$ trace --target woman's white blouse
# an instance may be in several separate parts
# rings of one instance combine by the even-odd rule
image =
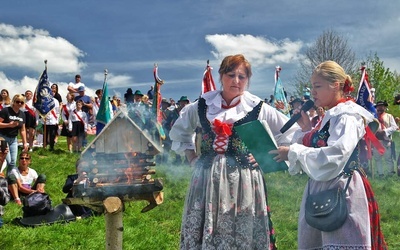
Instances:
[[[205,99],[207,107],[206,117],[211,123],[216,119],[231,124],[241,119],[255,107],[258,105],[261,100],[260,98],[246,91],[242,95],[235,98],[230,104],[240,103],[231,109],[223,109],[221,106],[226,104],[221,95],[221,91],[210,91],[201,96]],[[174,124],[169,134],[172,141],[172,150],[179,152],[181,152],[187,149],[195,149],[195,131],[197,127],[201,127],[198,112],[198,103],[197,101],[186,106],[180,111],[180,116]],[[266,120],[279,146],[280,145],[289,145],[294,131],[298,129],[297,125],[294,126],[282,135],[279,131],[288,120],[288,118],[274,108],[266,104],[263,104],[259,114],[258,120]]]
[[[329,135],[326,147],[317,148],[307,147],[301,144],[302,137],[294,136],[297,142],[291,145],[288,156],[290,164],[289,169],[290,174],[294,174],[299,173],[301,169],[311,178],[318,181],[326,181],[334,178],[340,174],[358,143],[365,133],[365,126],[373,120],[373,115],[364,108],[352,101],[348,101],[344,103],[341,103],[327,111],[322,121],[320,129],[330,120]]]

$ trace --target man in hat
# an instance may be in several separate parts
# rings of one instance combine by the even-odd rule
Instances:
[[[173,125],[178,118],[179,118],[180,112],[184,107],[190,103],[189,98],[188,100],[187,96],[183,96],[179,99],[177,108],[173,109],[168,115],[165,121],[164,126],[164,130],[169,133]],[[175,159],[173,163],[176,165],[178,165],[182,164],[182,159],[181,155],[177,154],[175,154]],[[170,143],[167,146],[168,150],[170,150],[172,142],[171,144],[170,140],[168,135],[167,139]],[[164,145],[164,148],[166,148],[166,145]]]
[[[139,105],[142,103],[142,99],[143,95],[140,90],[136,90],[134,93],[134,104]]]
[[[293,113],[293,110],[297,109],[305,102],[299,98],[296,98],[289,103],[291,106],[290,115],[294,114]]]
[[[376,133],[376,136],[385,148],[385,152],[383,156],[381,155],[375,150],[374,153],[375,164],[377,168],[377,171],[380,177],[384,177],[383,163],[383,159],[384,159],[388,168],[389,174],[391,175],[395,174],[394,163],[392,152],[392,146],[394,146],[392,139],[392,135],[398,128],[398,127],[393,116],[387,112],[388,103],[385,101],[378,101],[375,106],[378,115],[379,127]]]
[[[85,88],[84,86],[80,86],[78,89],[78,97],[77,95],[74,99],[75,101],[82,100],[84,104],[84,105],[82,108],[82,109],[86,114],[87,112],[88,118],[89,116],[89,111],[90,113],[93,107],[92,101],[90,97],[90,96],[85,95]]]
[[[81,82],[81,77],[78,73],[75,77],[75,82],[70,82],[67,87],[68,92],[73,93],[75,97],[79,95],[79,91],[78,88],[82,86],[85,87],[85,84]]]

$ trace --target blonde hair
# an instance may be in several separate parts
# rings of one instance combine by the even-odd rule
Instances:
[[[148,95],[143,95],[142,97],[142,101],[145,102],[147,102],[149,99]]]
[[[345,72],[343,68],[337,63],[333,61],[325,61],[320,64],[314,69],[313,74],[314,75],[315,74],[323,78],[327,81],[330,82],[331,87],[335,86],[333,84],[337,82],[341,85],[339,89],[343,91],[345,89],[352,89],[353,85],[351,77],[347,74]]]
[[[12,104],[14,105],[16,101],[20,101],[25,102],[25,97],[21,94],[18,94],[14,95],[14,96],[12,100]]]

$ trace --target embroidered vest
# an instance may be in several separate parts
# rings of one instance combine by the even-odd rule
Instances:
[[[234,127],[257,119],[259,115],[263,103],[262,101],[250,112],[244,117],[233,124],[232,134],[229,138],[225,153],[224,154],[227,159],[227,165],[230,167],[253,168],[252,164],[249,163],[247,159],[249,152],[247,148],[234,129]],[[216,136],[212,129],[212,125],[208,120],[206,116],[207,106],[204,98],[200,98],[198,104],[198,113],[200,121],[202,128],[201,127],[202,132],[201,151],[202,153],[199,160],[205,168],[210,167],[214,158],[217,154],[214,149],[213,146]]]
[[[321,130],[318,130],[314,132],[311,136],[311,147],[318,148],[322,147],[327,146],[327,142],[330,135],[329,133],[330,121],[328,121]],[[360,142],[358,144],[354,150],[347,163],[343,171],[346,174],[350,173],[348,172],[357,168],[359,163],[359,146]]]

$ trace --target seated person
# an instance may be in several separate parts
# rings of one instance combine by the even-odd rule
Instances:
[[[43,174],[38,175],[36,171],[29,167],[31,161],[31,157],[29,153],[25,152],[21,152],[19,158],[19,163],[18,168],[12,169],[10,174],[8,177],[8,187],[13,199],[18,205],[22,205],[20,197],[21,196],[23,197],[35,192],[39,192],[43,193],[45,192],[44,188],[46,180],[46,176]]]
[[[8,190],[8,186],[7,181],[5,178],[4,173],[0,172],[0,228],[1,228],[3,224],[3,220],[2,217],[4,214],[4,207],[8,202],[10,198],[10,196]],[[1,166],[1,162],[5,162],[5,158],[7,154],[9,151],[7,146],[4,151],[5,152],[0,152],[0,164]]]
[[[62,191],[67,194],[66,198],[70,198],[74,197],[72,191],[74,185],[85,184],[87,181],[87,173],[83,170],[79,171],[78,167],[81,162],[79,159],[76,164],[77,173],[76,174],[68,175],[64,185]],[[69,205],[70,208],[72,212],[75,216],[80,216],[84,218],[92,215],[92,211],[90,208],[80,205]]]

